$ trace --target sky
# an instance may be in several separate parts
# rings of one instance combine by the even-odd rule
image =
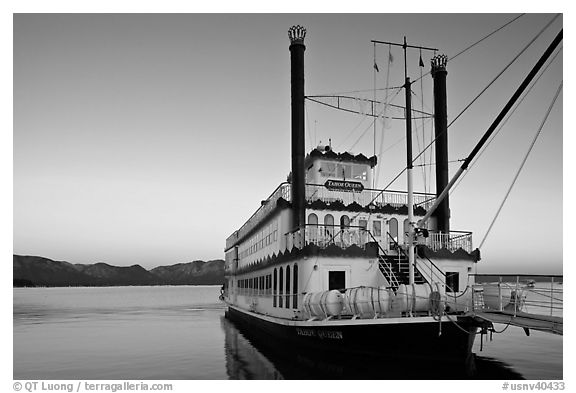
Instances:
[[[403,81],[402,54],[398,48],[391,49],[393,60],[388,70],[389,47],[372,45],[371,40],[401,42],[405,35],[409,44],[436,48],[449,57],[447,83],[449,123],[520,51],[555,15],[551,14],[527,14],[467,52],[451,60],[454,55],[520,14],[15,14],[13,24],[13,252],[78,263],[140,264],[146,268],[191,261],[223,258],[225,239],[243,223],[290,172],[290,67],[287,30],[296,23],[306,27],[305,79],[307,95],[343,93],[372,99],[374,92],[374,53],[380,71],[376,75],[376,89],[401,85]],[[483,245],[477,273],[509,272],[562,274],[563,246],[563,98],[561,93],[503,209]],[[480,244],[563,78],[562,50],[450,197],[453,230],[473,231],[475,248]],[[466,157],[564,23],[560,16],[449,129],[449,153],[451,161]],[[335,150],[372,155],[375,146],[370,119],[306,102],[306,150],[330,139]],[[383,187],[405,166],[404,123],[393,121],[376,125],[376,143],[380,166],[378,186]],[[414,83],[414,108],[432,112],[432,81],[429,75]],[[431,134],[431,123],[415,123],[414,154],[419,153]],[[434,190],[432,177],[417,167],[415,173],[416,191]],[[412,80],[420,78],[419,51],[408,53],[408,72]],[[389,189],[406,190],[406,178],[401,176]],[[424,74],[429,70],[430,52],[423,52]],[[391,102],[403,106],[403,92]],[[450,177],[455,173],[459,163],[450,165]],[[385,90],[377,90],[377,98],[385,99]]]

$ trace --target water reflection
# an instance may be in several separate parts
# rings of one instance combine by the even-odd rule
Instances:
[[[225,334],[225,347],[226,371],[230,379],[243,380],[283,379],[281,374],[270,360],[254,347],[239,331],[229,320],[222,316],[221,319],[221,325]]]
[[[221,317],[221,325],[225,335],[226,371],[230,379],[289,379],[293,380],[314,379],[354,379],[373,380],[378,379],[387,380],[409,379],[444,380],[477,379],[523,379],[522,375],[513,370],[510,366],[494,359],[475,356],[466,365],[462,362],[440,363],[436,359],[412,360],[365,356],[361,358],[326,352],[318,353],[296,349],[289,345],[254,334],[247,330],[235,325],[225,317]]]

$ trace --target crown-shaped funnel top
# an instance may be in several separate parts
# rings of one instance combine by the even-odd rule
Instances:
[[[442,54],[438,55],[434,56],[431,60],[431,64],[432,72],[433,73],[440,71],[446,71],[446,67],[447,61],[448,59],[446,55]]]
[[[306,33],[306,29],[299,25],[295,25],[297,26],[293,26],[288,30],[288,34],[290,41],[291,44],[303,44]]]

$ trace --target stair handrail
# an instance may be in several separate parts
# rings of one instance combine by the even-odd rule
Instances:
[[[397,250],[399,250],[399,253],[402,253],[407,260],[409,259],[408,255],[406,253],[393,236],[388,232],[387,233],[388,237],[392,240],[395,245]],[[418,266],[418,258],[415,258],[415,267],[425,281],[428,281],[422,272],[422,271]],[[430,259],[426,257],[433,267],[434,266],[444,277],[444,284],[446,281],[446,277],[445,273],[436,266]],[[433,275],[431,274],[429,279],[433,279]]]
[[[440,276],[441,279],[443,279],[443,282],[446,283],[446,274],[436,265],[434,263],[428,256],[424,255],[423,257],[419,255],[417,255],[416,261],[416,265],[418,265],[418,258],[424,258],[430,263],[432,267],[433,267],[441,274],[436,273],[437,276]],[[432,270],[431,268],[431,273],[430,277],[433,278]]]
[[[399,244],[394,237],[393,238],[389,232],[387,232],[388,237],[392,240],[396,247],[396,249],[404,255],[406,259],[409,259],[409,257],[402,248]]]
[[[380,258],[378,258],[379,262],[379,264],[384,265],[388,270],[390,281],[391,286],[395,286],[396,288],[399,286],[399,282],[396,277],[390,265],[387,261]],[[381,252],[385,255],[388,255],[378,242],[373,235],[370,230],[366,229],[365,229],[368,234],[373,241],[378,247]]]

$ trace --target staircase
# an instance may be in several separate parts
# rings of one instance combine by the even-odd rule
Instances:
[[[389,282],[393,290],[396,291],[399,285],[404,284],[409,284],[409,266],[408,259],[401,251],[398,255],[383,254],[379,255],[379,267],[384,276]],[[414,270],[414,284],[420,284],[427,283],[416,267]]]

